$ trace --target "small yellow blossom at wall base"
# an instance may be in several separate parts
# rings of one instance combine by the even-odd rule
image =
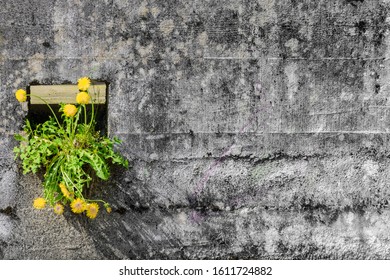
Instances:
[[[43,198],[39,197],[40,198],[36,198],[33,203],[33,207],[37,209],[41,209],[45,208],[46,202],[47,201]]]
[[[56,214],[59,215],[63,214],[64,210],[64,208],[62,204],[58,203],[56,204],[55,205],[53,209]]]
[[[82,199],[78,198],[77,198],[71,202],[70,206],[73,213],[79,214],[83,212],[84,212],[85,208],[85,203]]]
[[[27,99],[27,94],[25,90],[21,89],[20,89],[16,91],[15,95],[16,99],[20,102],[25,102]]]
[[[87,218],[88,216],[91,220],[92,219],[96,218],[97,215],[99,210],[99,207],[97,203],[91,203],[86,206],[86,212]]]
[[[107,213],[111,213],[112,212],[112,208],[110,207],[109,203],[105,203],[104,206],[106,210]]]

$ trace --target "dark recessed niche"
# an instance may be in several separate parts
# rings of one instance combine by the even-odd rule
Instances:
[[[71,104],[76,104],[76,96],[79,91],[76,85],[67,84],[57,85],[40,85],[32,84],[27,87],[27,93],[31,95],[28,99],[28,112],[27,117],[33,127],[48,120],[53,114],[48,106],[40,98],[46,100],[60,121],[61,114],[59,111],[60,103]],[[108,83],[104,82],[94,82],[90,87],[89,92],[94,102],[93,104],[94,112],[96,116],[96,130],[101,132],[102,135],[107,135],[107,122],[108,114],[107,110],[108,92]],[[92,105],[90,104],[86,106],[88,113],[92,112]],[[84,117],[83,113],[80,117],[83,122]]]

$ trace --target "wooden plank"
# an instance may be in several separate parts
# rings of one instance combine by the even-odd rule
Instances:
[[[49,104],[69,103],[74,104],[76,103],[76,96],[79,91],[77,85],[35,85],[30,87],[30,94],[31,92],[30,100],[30,104],[45,104],[45,102],[39,98],[43,99]],[[90,87],[88,91],[92,98],[94,104],[102,104],[106,103],[106,84],[102,82],[94,82]]]

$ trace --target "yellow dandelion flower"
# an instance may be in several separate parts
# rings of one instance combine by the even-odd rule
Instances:
[[[33,203],[33,207],[37,209],[41,209],[45,208],[46,202],[47,201],[43,198],[39,197],[40,198],[36,198]]]
[[[77,108],[76,106],[71,104],[66,104],[68,105],[65,105],[63,110],[66,117],[72,117],[76,114],[78,109]]]
[[[90,95],[86,92],[84,91],[79,93],[78,93],[76,97],[76,100],[78,104],[89,104],[91,99]]]
[[[62,204],[58,203],[57,202],[53,208],[54,212],[58,215],[59,215],[63,214],[64,210],[64,206]]]
[[[85,203],[82,199],[78,198],[76,198],[76,199],[72,201],[70,205],[71,207],[72,212],[73,212],[77,214],[82,213],[85,209],[86,208]]]
[[[89,87],[91,83],[91,80],[87,77],[83,77],[78,80],[78,86],[79,90],[84,91],[88,90]]]
[[[99,210],[99,205],[96,203],[91,203],[86,206],[86,212],[87,218],[88,216],[91,220],[92,219],[96,218],[97,215]]]
[[[15,95],[16,99],[20,102],[25,102],[27,99],[27,95],[26,91],[22,89],[18,89],[15,93]]]
[[[68,189],[67,188],[63,183],[60,183],[59,186],[61,191],[65,198],[66,198],[70,199],[72,196]]]

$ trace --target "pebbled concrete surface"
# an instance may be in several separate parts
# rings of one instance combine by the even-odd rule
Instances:
[[[48,1],[0,0],[0,134],[0,257],[7,259],[125,259],[172,258],[195,259],[215,258],[346,259],[389,259],[388,199],[389,159],[389,4],[386,0],[360,1],[339,0],[323,1],[268,0],[158,1],[150,0]],[[113,170],[114,178],[97,189],[115,206],[112,215],[103,214],[93,222],[67,214],[56,218],[52,213],[32,211],[31,201],[40,191],[40,176],[22,176],[18,165],[12,160],[13,134],[21,129],[28,107],[18,105],[13,96],[14,91],[31,83],[56,84],[75,80],[84,75],[109,82],[108,131],[125,142],[119,149],[133,162],[130,171]]]

